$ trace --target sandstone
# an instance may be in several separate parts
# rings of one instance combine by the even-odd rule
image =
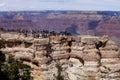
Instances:
[[[96,47],[95,43],[94,45],[85,45],[84,48],[87,49],[95,49]]]
[[[86,78],[87,74],[86,75],[82,69],[82,66],[81,68],[77,66],[74,65],[74,63],[72,67],[68,67],[66,71],[67,75],[68,73],[69,80],[81,80],[79,79],[84,80]]]
[[[70,56],[68,57],[75,58],[76,58],[80,60],[84,58],[83,57],[84,55],[77,53],[69,53]]]
[[[61,37],[55,36],[51,36],[50,39],[50,43],[56,44],[60,44],[61,43],[60,39],[61,41]]]
[[[109,69],[104,66],[100,66],[100,71],[103,73],[105,73],[109,72]],[[105,74],[101,74],[103,75]]]
[[[83,55],[83,51],[76,50],[72,50],[71,53],[81,55]]]
[[[115,63],[117,64],[109,64],[103,65],[111,71],[111,72],[115,72],[120,70],[120,63]]]
[[[52,47],[52,49],[58,51],[66,50],[70,47],[68,46],[62,47],[60,46],[58,47]]]
[[[100,66],[100,62],[98,61],[84,61],[84,66],[87,67],[99,67]]]
[[[7,33],[3,33],[5,34],[1,34],[1,38],[7,41],[12,40],[17,40],[17,39],[19,36],[19,34],[15,34],[13,33],[11,34]],[[14,35],[13,36],[13,34],[14,34]]]
[[[118,77],[119,79],[120,74],[116,72],[117,73],[111,73],[110,72],[109,77],[113,78],[117,78]]]
[[[103,43],[106,43],[108,40],[108,35],[103,35],[105,36],[101,37],[99,41]]]
[[[106,45],[105,47],[101,47],[98,49],[103,50],[108,50],[106,51],[110,50],[112,51],[113,50],[118,51],[118,46],[116,45],[111,44],[113,45]]]
[[[91,53],[89,52],[94,53],[99,53],[99,50],[95,48],[96,49],[86,49],[86,48],[82,51],[85,53]]]
[[[113,41],[111,40],[108,40],[107,44],[106,42],[106,46],[113,45],[115,46],[117,44]]]
[[[68,59],[70,55],[67,53],[65,54],[61,54],[57,55],[59,54],[53,55],[52,54],[52,58],[56,60],[64,59]]]
[[[95,42],[97,42],[99,38],[100,37],[91,36],[87,35],[89,36],[81,36],[81,41],[82,43],[91,44],[95,44]]]
[[[61,59],[60,62],[61,65],[65,65],[69,63],[68,59]],[[63,66],[62,66],[63,67]],[[64,67],[65,67],[65,66]]]
[[[101,64],[105,64],[114,63],[118,62],[119,64],[120,59],[118,58],[103,58],[99,61],[101,61]]]
[[[41,71],[47,71],[48,69],[47,65],[45,64],[41,65],[40,64],[40,68],[43,70]]]
[[[38,51],[45,50],[46,48],[46,46],[34,45],[37,52]]]
[[[92,53],[86,53],[86,55],[84,55],[83,60],[88,61],[99,61],[100,59],[100,55],[98,53],[94,53],[90,52]]]
[[[41,72],[41,69],[37,66],[27,62],[24,62],[24,64],[26,64],[30,66],[32,67],[30,68],[34,69],[30,72],[32,72],[31,75],[32,76],[34,80],[47,80],[47,79],[44,74],[42,70]]]
[[[34,42],[35,45],[45,45],[49,43],[49,38],[44,38],[42,39],[35,39]]]
[[[1,51],[7,55],[12,56],[16,59],[20,59],[27,62],[25,63],[32,66],[33,70],[31,74],[33,76],[34,80],[56,80],[56,78],[60,73],[64,78],[66,80],[118,80],[116,79],[120,80],[120,74],[119,76],[120,70],[120,61],[119,57],[120,51],[119,53],[118,47],[113,41],[107,40],[109,39],[105,36],[101,38],[93,36],[88,36],[90,35],[85,36],[85,35],[78,36],[75,38],[71,36],[51,36],[48,38],[40,38],[26,37],[22,35],[12,33],[8,34],[9,33],[5,33],[1,35],[1,42],[4,42],[5,47],[0,49],[0,51]],[[103,43],[98,45],[98,43],[101,43],[101,42]],[[58,64],[59,68],[57,66]]]
[[[53,51],[52,53],[56,55],[61,54],[65,54],[66,52],[66,50],[63,50],[59,51]]]
[[[101,51],[100,54],[101,52],[101,57],[104,58],[119,58],[120,55],[119,52],[113,51]]]
[[[99,73],[99,68],[97,67],[84,67],[84,72],[90,76],[94,76],[97,75],[98,71]]]
[[[48,53],[44,50],[40,50],[42,51],[36,51],[34,52],[36,56],[38,56],[39,57],[44,55]]]
[[[70,63],[72,63],[73,66],[79,67],[83,66],[83,65],[82,61],[81,63],[79,59],[71,58],[69,59]]]
[[[84,48],[84,47],[75,46],[71,46],[71,49],[74,50],[82,51]]]

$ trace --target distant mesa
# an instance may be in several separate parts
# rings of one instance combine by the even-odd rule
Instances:
[[[31,31],[32,30],[40,30],[38,31],[46,30],[59,32],[61,31],[65,31],[69,32],[73,35],[77,35],[81,34],[82,35],[86,34],[100,36],[107,35],[112,39],[118,43],[120,43],[120,16],[120,12],[114,11],[20,11],[16,12],[0,12],[0,28],[9,29],[23,29]]]

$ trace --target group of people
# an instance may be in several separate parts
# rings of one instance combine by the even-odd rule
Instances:
[[[8,29],[0,28],[0,31],[9,32],[16,32],[22,34],[26,37],[31,36],[35,38],[43,37],[44,38],[51,36],[61,36],[59,35],[64,36],[71,36],[71,33],[70,33],[66,31],[54,32],[56,31],[43,30],[39,31],[41,30],[32,30],[18,29]]]

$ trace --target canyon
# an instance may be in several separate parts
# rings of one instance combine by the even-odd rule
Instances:
[[[118,43],[119,46],[120,44],[120,12],[114,11],[16,11],[10,12],[12,11],[8,11],[6,12],[0,12],[0,28],[14,30],[20,29],[24,29],[29,31],[33,30],[37,31],[35,30],[43,31],[41,30],[57,31],[55,32],[65,31],[69,32],[73,35],[75,36],[78,35],[87,35],[100,36],[107,35],[113,40]]]
[[[2,45],[2,47],[0,50],[3,53],[7,56],[11,56],[15,58],[13,59],[19,59],[24,61],[24,64],[30,65],[32,69],[31,74],[34,80],[55,80],[59,77],[65,80],[120,80],[120,54],[119,49],[116,43],[110,39],[107,35],[105,35],[102,37],[93,36],[89,35],[66,36],[60,36],[62,35],[56,36],[49,36],[45,38],[41,37],[37,38],[35,38],[32,36],[25,37],[22,33],[8,32],[1,32],[0,35],[0,45]]]

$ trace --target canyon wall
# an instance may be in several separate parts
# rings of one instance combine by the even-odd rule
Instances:
[[[98,36],[109,35],[110,38],[118,43],[119,46],[120,44],[120,12],[110,11],[39,11],[25,11],[21,12],[17,11],[19,12],[0,12],[0,28],[15,30],[20,29],[24,29],[29,31],[34,30],[46,30],[59,32],[61,31],[65,31],[69,32],[73,35],[88,35]]]
[[[33,75],[34,80],[53,80],[59,77],[62,78],[64,78],[64,80],[120,80],[120,60],[119,55],[120,53],[116,44],[116,43],[108,39],[108,36],[99,37],[87,35],[81,35],[76,37],[70,36],[50,36],[46,38],[38,37],[40,38],[26,37],[23,35],[18,33],[14,33],[10,32],[12,33],[1,33],[0,36],[0,45],[2,45],[3,46],[0,51],[7,55],[12,56],[16,59],[20,59],[24,61],[24,64],[30,65],[33,69],[31,72],[32,77]]]
[[[100,11],[102,12],[96,11],[43,11],[39,12],[35,11],[31,12],[28,11],[24,12],[0,12],[0,28],[11,29],[23,29],[32,30],[30,29],[37,30],[48,30],[53,31],[53,30],[57,32],[58,31],[64,31],[68,29],[66,28],[74,28],[74,29],[76,33],[81,34],[101,35],[106,34],[112,36],[119,36],[120,22],[120,12],[108,12]],[[73,25],[73,24],[77,26],[75,28]],[[74,31],[73,32],[70,33],[73,33]]]

